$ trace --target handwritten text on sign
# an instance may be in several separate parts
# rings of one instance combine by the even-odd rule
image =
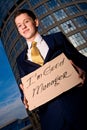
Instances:
[[[80,83],[81,83],[82,80],[79,77],[77,73],[73,67],[70,62],[63,53],[51,61],[47,63],[46,64],[35,71],[25,76],[21,79],[23,84],[24,84],[24,92],[26,97],[28,101],[29,106],[29,110],[32,110],[41,105],[47,102],[64,92],[75,86]]]

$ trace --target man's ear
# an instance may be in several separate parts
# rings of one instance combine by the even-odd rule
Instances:
[[[37,28],[39,25],[39,21],[36,17],[35,22]]]

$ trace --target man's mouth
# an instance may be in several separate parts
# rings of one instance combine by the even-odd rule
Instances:
[[[29,29],[25,30],[23,32],[25,35],[28,31],[29,33]]]

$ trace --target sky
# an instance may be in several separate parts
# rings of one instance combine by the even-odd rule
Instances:
[[[27,115],[25,108],[22,102],[21,103],[21,98],[18,86],[17,85],[17,84],[12,71],[9,63],[5,52],[1,42],[0,40],[0,126],[4,125],[4,124],[9,122],[10,121],[14,119],[18,119],[26,117]]]

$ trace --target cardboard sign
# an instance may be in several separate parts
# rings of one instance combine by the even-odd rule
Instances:
[[[71,64],[70,62],[63,53],[62,54],[58,56],[54,59],[44,65],[38,69],[31,73],[25,76],[21,79],[24,86],[24,91],[26,98],[28,101],[29,106],[29,110],[32,110],[45,103],[51,100],[64,92],[81,83],[82,79],[79,78],[78,74],[74,68]]]

